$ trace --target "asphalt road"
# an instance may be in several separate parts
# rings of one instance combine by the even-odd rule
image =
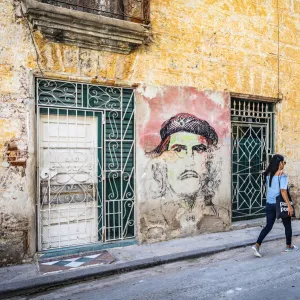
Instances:
[[[120,275],[67,287],[34,296],[13,298],[20,300],[28,299],[43,300],[63,299],[70,300],[80,299],[89,300],[118,300],[161,299],[165,300],[178,299],[260,299],[264,300],[289,299],[300,299],[300,251],[292,253],[283,253],[284,240],[272,242],[265,243],[263,247],[263,258],[257,258],[253,256],[250,247],[233,250],[221,253],[208,257],[185,261]],[[300,245],[300,237],[294,239],[294,244]]]

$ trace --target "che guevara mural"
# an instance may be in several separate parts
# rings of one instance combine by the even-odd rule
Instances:
[[[142,87],[138,89],[137,100],[137,135],[138,141],[137,154],[138,170],[138,175],[142,182],[138,191],[139,196],[138,207],[139,229],[143,241],[155,241],[208,232],[214,232],[224,230],[230,221],[231,194],[230,189],[230,121],[229,96],[226,92],[199,91],[193,88],[177,87]]]

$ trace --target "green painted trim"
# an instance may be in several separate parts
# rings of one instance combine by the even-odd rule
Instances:
[[[102,156],[104,149],[104,139],[105,139],[104,135],[103,124],[102,119],[103,121],[103,115],[105,119],[106,117],[106,113],[104,110],[101,115],[101,119],[98,115],[97,134],[97,139],[98,149],[97,154],[98,160],[100,163],[99,162],[97,167],[98,189],[97,201],[98,205],[98,215],[97,219],[98,225],[98,240],[101,241],[102,239],[102,232],[103,218],[106,216],[103,216],[104,207],[105,203],[103,197],[103,188],[104,182],[102,177],[105,173],[101,170],[105,168],[103,163]],[[100,182],[99,178],[100,176],[101,180]]]
[[[81,254],[87,252],[91,252],[95,251],[104,250],[120,247],[124,247],[138,244],[138,241],[134,239],[128,239],[130,240],[125,240],[112,243],[101,243],[93,244],[78,246],[55,249],[38,252],[39,260],[40,260],[57,257],[68,255],[72,255]]]

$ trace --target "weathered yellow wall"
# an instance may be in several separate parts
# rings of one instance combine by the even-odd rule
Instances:
[[[140,83],[159,86],[165,85],[186,86],[221,91],[226,90],[240,93],[276,97],[278,92],[278,19],[280,24],[280,91],[283,95],[283,102],[277,105],[278,110],[276,128],[277,139],[276,150],[288,156],[287,168],[293,182],[297,183],[299,178],[300,156],[298,149],[300,144],[298,112],[300,108],[300,47],[300,1],[294,0],[268,0],[151,0],[151,18],[153,41],[151,45],[142,47],[130,55],[120,55],[83,49],[73,46],[49,43],[45,41],[39,32],[34,33],[41,69],[46,77],[114,84],[129,85]],[[39,73],[36,54],[25,19],[15,18],[13,0],[2,0],[0,4],[0,74],[1,78],[0,93],[0,122],[1,126],[0,143],[0,162],[4,149],[4,144],[13,138],[28,142],[34,134],[33,126],[29,121],[33,102],[32,83],[32,76]],[[19,214],[23,216],[32,211],[34,204],[27,200],[35,197],[25,185],[22,189],[19,202],[11,204],[9,209],[0,194],[0,211],[16,211],[20,204],[24,204],[25,210]],[[7,170],[0,166],[0,185]],[[27,166],[26,177],[29,181],[32,176]],[[15,179],[13,184],[19,184],[23,175],[21,171],[19,181]],[[5,198],[10,197],[10,192],[2,186],[6,194]],[[22,115],[21,121],[16,119],[17,115]]]
[[[74,77],[81,77],[103,83],[107,81],[127,84],[143,82],[154,85],[173,85],[194,86],[200,89],[228,90],[237,92],[270,96],[277,96],[277,70],[278,66],[277,47],[277,14],[276,1],[225,1],[201,1],[191,0],[163,1],[153,0],[151,12],[152,28],[154,41],[151,46],[144,47],[130,55],[120,55],[81,49],[77,47],[59,44],[47,43],[37,31],[34,35],[40,57],[42,70],[49,76]],[[17,38],[10,49],[7,60],[3,62],[1,73],[4,77],[4,87],[2,91],[10,92],[12,87],[10,83],[15,71],[9,66],[19,64],[22,57],[22,65],[36,70],[36,56],[24,21],[14,21],[12,2],[7,0],[2,5],[8,14],[3,13],[4,17],[3,24],[10,33],[5,35],[1,42],[5,46],[9,45]],[[298,71],[297,58],[298,53],[297,28],[300,16],[298,1],[290,1],[293,5],[284,4],[289,1],[279,1],[282,3],[280,11],[281,37],[281,89],[283,93],[291,95],[297,91],[297,82],[291,80],[292,74]]]
[[[118,55],[88,50],[66,45],[47,43],[39,33],[35,33],[35,38],[40,56],[42,69],[47,74],[66,76],[97,77],[97,82],[113,81],[125,83],[145,82],[154,85],[174,85],[195,86],[202,89],[228,90],[238,92],[272,96],[277,96],[277,16],[276,1],[219,1],[178,1],[154,1],[152,3],[152,28],[154,41],[151,46],[143,47],[138,51],[130,55]],[[290,75],[293,65],[283,59],[293,60],[297,59],[297,15],[292,13],[292,6],[281,10],[282,43],[282,71],[286,75]],[[31,68],[36,69],[36,56],[31,44],[25,24],[20,21],[18,26],[14,20],[12,7],[7,7],[10,17],[4,22],[17,32],[22,31],[20,40],[21,47],[17,56],[24,58],[23,65]],[[13,71],[7,66],[3,66],[3,71],[9,81]],[[9,50],[19,49],[19,44]],[[10,38],[14,39],[13,32]],[[26,46],[23,50],[22,44]]]

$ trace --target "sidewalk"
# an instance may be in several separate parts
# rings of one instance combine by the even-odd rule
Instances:
[[[235,248],[248,246],[254,243],[261,229],[261,225],[255,227],[212,234],[208,234],[192,237],[184,238],[152,244],[135,245],[119,248],[107,249],[116,259],[115,263],[108,265],[101,265],[78,268],[66,271],[49,273],[43,274],[39,273],[37,264],[29,264],[4,268],[0,268],[0,276],[1,280],[0,289],[0,299],[6,299],[10,296],[30,294],[38,291],[40,292],[50,288],[66,285],[116,274],[173,262],[186,259],[196,258]],[[284,238],[284,229],[281,223],[276,222],[271,232],[265,240],[269,241]],[[300,235],[300,221],[293,221],[293,236]]]

